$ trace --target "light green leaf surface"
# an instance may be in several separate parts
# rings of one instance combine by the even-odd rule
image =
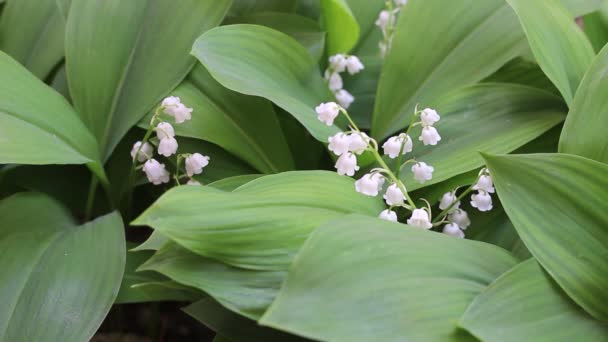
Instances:
[[[411,131],[414,142],[413,153],[406,155],[435,167],[432,180],[422,184],[415,181],[411,169],[412,163],[403,165],[400,175],[409,190],[413,190],[437,183],[468,171],[474,170],[484,164],[479,152],[498,153],[508,153],[534,139],[563,121],[566,109],[559,97],[539,89],[513,84],[481,84],[475,86],[467,87],[444,96],[436,106],[442,118],[435,126],[443,139],[435,146],[424,146],[418,139],[420,128],[416,127]]]
[[[72,0],[66,34],[66,62],[69,84],[75,107],[100,144],[103,160],[107,159],[123,136],[158,102],[179,84],[196,62],[188,53],[196,37],[220,23],[231,4],[230,0],[205,1],[191,0],[182,0],[178,6],[171,0],[126,1],[118,0]]]
[[[608,43],[608,2],[602,1],[600,9],[596,12],[586,15],[583,19],[583,27],[585,32],[595,51],[598,52]]]
[[[208,186],[224,191],[232,191],[241,186],[247,183],[263,176],[264,175],[258,174],[254,174],[250,175],[245,175],[230,177],[219,180],[212,183],[208,184]]]
[[[536,154],[530,155],[496,156],[484,156],[494,180],[500,200],[519,235],[531,253],[565,291],[573,299],[595,317],[604,321],[608,320],[608,294],[605,290],[608,286],[608,213],[606,209],[608,181],[608,165],[580,157],[563,154]]]
[[[322,32],[317,22],[309,18],[299,15],[291,13],[264,12],[250,14],[246,16],[230,17],[225,20],[224,24],[251,24],[265,26],[282,32],[292,37],[308,50],[315,60],[319,60],[323,54],[325,46],[325,39],[326,33]]]
[[[290,267],[288,276],[277,298],[260,322],[266,325],[318,340],[331,341],[468,341],[475,340],[456,330],[454,323],[462,314],[471,301],[502,273],[515,265],[517,261],[502,249],[488,244],[453,238],[443,234],[415,229],[402,225],[371,218],[353,215],[319,227],[306,242]]]
[[[375,137],[380,139],[408,125],[416,104],[425,107],[431,107],[447,92],[476,82],[483,79],[494,72],[508,61],[525,51],[526,43],[514,13],[505,0],[461,1],[427,0],[419,1],[411,0],[401,14],[397,24],[392,48],[386,59],[379,82],[372,124],[372,132]],[[431,22],[433,29],[428,29]]]
[[[583,79],[575,96],[560,138],[559,151],[565,153],[574,154],[602,162],[608,163],[608,138],[606,134],[606,127],[608,127],[608,99],[606,95],[608,91],[608,47],[604,47],[596,58]]]
[[[538,1],[518,0],[507,0],[518,16],[533,53],[541,68],[560,91],[566,102],[570,104],[585,72],[591,63],[595,54],[590,43],[584,34],[572,19],[566,8],[557,0]]]
[[[212,188],[187,186],[175,188],[169,191],[132,223],[136,225],[147,225],[195,253],[239,267],[263,270],[283,270],[312,230],[322,223],[350,213],[358,213],[376,217],[384,207],[380,198],[368,197],[355,192],[353,179],[330,172],[318,171],[288,172],[259,178],[238,188],[233,192],[224,192]]]
[[[498,83],[512,83],[525,85],[545,90],[559,95],[559,91],[547,77],[536,63],[528,61],[520,57],[510,61],[494,73],[481,82]]]
[[[56,0],[57,5],[64,19],[67,20],[68,15],[72,0]]]
[[[315,61],[305,48],[290,37],[278,31],[258,25],[239,24],[220,27],[209,31],[200,37],[194,44],[192,53],[207,69],[216,80],[229,89],[245,94],[267,98],[294,116],[319,141],[326,142],[328,137],[339,130],[334,126],[329,127],[319,121],[314,109],[318,104],[327,100],[329,95],[328,90]]]
[[[7,280],[0,283],[0,297],[3,304],[0,310],[0,341],[85,341],[91,338],[108,312],[118,292],[125,264],[125,246],[122,220],[117,213],[112,213],[81,226],[77,226],[63,208],[50,198],[40,194],[22,193],[11,197],[0,202],[0,221],[3,228],[0,234],[0,265]]]
[[[180,97],[181,101],[194,109],[192,113],[192,120],[182,124],[173,124],[176,135],[204,140],[215,144],[246,161],[252,166],[263,173],[273,173],[293,169],[293,161],[284,136],[271,103],[263,99],[238,94],[228,90],[219,84],[209,76],[207,79],[203,74],[200,84],[205,86],[201,91],[189,81],[185,81],[173,91],[172,95]],[[139,126],[146,130],[153,114],[152,112],[140,121]],[[170,116],[163,114],[161,119],[170,123],[175,123]]]
[[[502,275],[483,291],[469,306],[458,324],[481,340],[489,342],[534,341],[568,342],[581,339],[588,341],[606,341],[608,337],[608,326],[595,320],[568,298],[563,292],[544,271],[533,258],[516,266]]]
[[[324,28],[327,33],[327,55],[331,56],[340,53],[347,53],[356,45],[359,38],[360,29],[356,19],[350,9],[347,0],[320,0],[322,22]]]
[[[297,0],[234,0],[229,12],[229,16],[240,16],[258,13],[259,12],[294,12],[296,7]]]
[[[100,166],[96,143],[94,138],[66,100],[59,94],[39,80],[22,66],[6,54],[0,52],[0,163],[33,164],[81,164],[88,163],[91,168],[96,169],[98,175],[103,176],[103,171]]]
[[[45,79],[64,56],[64,44],[65,22],[55,0],[14,0],[8,2],[0,18],[0,50],[10,55],[26,67],[39,78]]]

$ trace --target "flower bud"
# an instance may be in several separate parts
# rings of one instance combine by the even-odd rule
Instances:
[[[413,227],[425,229],[431,229],[432,227],[429,216],[426,210],[422,209],[415,209],[412,213],[411,217],[407,220],[407,224]]]
[[[365,175],[355,182],[355,187],[356,191],[365,195],[372,196],[377,196],[384,182],[384,178],[381,174],[377,173],[372,173]]]
[[[435,169],[431,166],[430,166],[423,162],[419,162],[414,165],[413,165],[411,169],[414,175],[414,179],[422,184],[426,182],[427,181],[432,179],[432,174],[434,170]]]
[[[158,153],[166,157],[169,157],[177,152],[178,144],[175,138],[171,137],[169,138],[165,138],[161,140],[160,141],[158,148]]]
[[[349,151],[350,136],[342,132],[340,132],[328,138],[329,146],[328,144],[328,149],[334,153],[335,155],[339,156]]]
[[[424,127],[431,126],[438,122],[440,118],[439,114],[434,109],[426,108],[421,113],[421,122]]]
[[[492,203],[492,199],[490,195],[486,192],[482,190],[477,193],[472,195],[470,204],[475,208],[482,212],[489,211],[493,208]]]
[[[451,223],[446,225],[445,225],[443,229],[443,233],[454,237],[463,238],[465,237],[464,232],[460,229],[458,225]]]
[[[138,140],[133,146],[130,154],[131,154],[132,159],[135,159],[135,155],[137,154],[137,159],[139,162],[143,162],[151,158],[152,158],[154,149],[152,145],[147,142],[142,146],[142,142]]]
[[[154,159],[149,159],[144,165],[143,169],[149,181],[155,185],[158,185],[164,183],[168,183],[170,176],[169,172],[165,169],[165,165],[160,163]]]
[[[422,130],[419,140],[422,141],[425,146],[430,145],[435,146],[441,139],[441,137],[435,127],[430,126],[426,126],[428,127],[423,127]]]
[[[339,175],[343,175],[354,176],[355,172],[359,170],[359,166],[357,164],[357,160],[355,155],[349,152],[348,152],[341,155],[336,162],[335,167]]]
[[[387,221],[394,222],[398,222],[397,213],[391,210],[387,209],[380,213],[379,218]]]
[[[348,71],[349,74],[353,75],[359,72],[364,69],[364,65],[363,65],[358,57],[354,56],[349,56],[346,61],[346,67]]]
[[[392,206],[396,206],[404,204],[406,197],[397,184],[393,183],[387,189],[383,197],[385,200],[387,205]]]
[[[209,157],[203,155],[199,153],[195,153],[185,158],[185,166],[187,175],[191,178],[194,174],[198,174],[202,173],[204,167],[206,167],[209,163]]]
[[[335,119],[338,115],[340,110],[340,106],[334,102],[330,102],[326,103],[322,103],[315,108],[315,110],[318,115],[318,119],[324,123],[328,126],[332,126]]]

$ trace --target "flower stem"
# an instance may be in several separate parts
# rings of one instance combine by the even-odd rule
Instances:
[[[474,186],[479,178],[479,176],[476,181],[467,188],[462,194],[458,196],[456,200],[453,202],[435,218],[431,223],[435,223],[439,221],[443,221],[443,220],[453,207],[472,191]]]
[[[87,222],[89,221],[92,215],[92,211],[94,203],[96,193],[99,182],[99,179],[93,173],[92,176],[89,188],[88,193],[86,204],[85,211],[84,221]]]

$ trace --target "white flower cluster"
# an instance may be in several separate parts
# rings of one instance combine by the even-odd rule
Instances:
[[[343,54],[337,54],[329,57],[329,65],[324,74],[324,77],[328,84],[329,89],[333,92],[338,103],[344,108],[348,108],[353,103],[355,99],[353,95],[343,88],[343,81],[340,73],[347,71],[351,75],[357,74],[364,69],[364,65],[361,62],[358,57],[352,55],[350,56]]]
[[[357,128],[344,108],[333,102],[319,104],[315,109],[318,115],[318,119],[328,125],[332,125],[337,116],[342,112],[351,121],[351,130],[347,132],[340,132],[328,138],[328,149],[338,157],[335,166],[339,175],[353,176],[360,169],[357,163],[357,156],[366,151],[372,152],[381,166],[364,175],[355,182],[356,191],[368,196],[376,196],[381,192],[386,181],[390,182],[383,196],[386,203],[390,208],[381,212],[379,217],[386,220],[397,222],[397,213],[392,210],[396,207],[403,207],[413,212],[407,221],[409,225],[424,229],[429,229],[433,227],[430,215],[430,208],[418,209],[411,200],[404,185],[390,170],[378,152],[378,145],[376,141]],[[407,132],[390,138],[382,146],[385,155],[392,159],[405,155],[413,150],[413,141],[408,133],[411,128],[419,125],[423,127],[420,140],[425,145],[436,145],[440,139],[436,129],[432,125],[439,121],[440,117],[435,110],[428,108],[420,112],[416,110]],[[417,162],[412,159],[405,162],[415,162],[411,169],[415,180],[423,183],[431,179],[434,168],[423,162]],[[429,128],[432,129],[431,134],[425,133]],[[420,121],[414,122],[419,113]]]
[[[159,122],[155,127],[155,123],[159,115],[161,110],[168,115],[175,119],[176,124],[180,124],[191,119],[192,108],[186,107],[181,101],[179,97],[171,96],[164,99],[152,118],[149,129],[143,142],[139,141],[134,144],[131,151],[131,156],[134,162],[144,163],[142,169],[151,183],[157,185],[170,182],[170,174],[165,165],[153,159],[154,149],[153,144],[157,144],[158,155],[169,157],[177,153],[178,145],[173,126],[167,122]],[[190,178],[187,184],[191,184],[198,185],[199,183],[191,178],[195,174],[200,174],[205,166],[209,164],[209,157],[203,155],[199,153],[192,154],[179,154],[177,157],[177,164],[178,174],[181,159],[185,159],[185,168],[187,174]],[[153,129],[156,133],[157,141],[147,141]],[[179,178],[176,174],[176,179],[179,185]]]
[[[407,0],[395,0],[392,2],[389,0],[387,0],[387,5],[385,10],[381,11],[375,23],[381,30],[383,35],[383,40],[379,43],[380,53],[383,58],[385,57],[387,53],[390,49],[392,45],[393,36],[394,28],[396,23],[397,17],[402,7],[407,4]]]

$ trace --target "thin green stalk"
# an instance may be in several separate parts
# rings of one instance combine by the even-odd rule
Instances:
[[[432,222],[434,224],[438,222],[438,221],[442,221],[452,208],[465,197],[473,190],[473,186],[478,182],[476,181],[468,187],[460,196],[458,196],[456,200],[452,203],[435,218]]]
[[[92,211],[94,204],[97,188],[98,188],[99,180],[93,173],[92,176],[89,188],[88,193],[85,210],[85,214],[84,221],[87,222],[89,221],[92,215]]]

